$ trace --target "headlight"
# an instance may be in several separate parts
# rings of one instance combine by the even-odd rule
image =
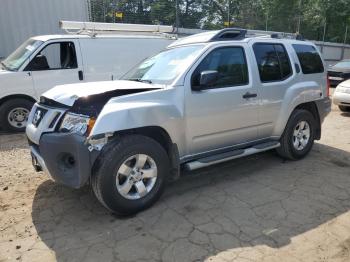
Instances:
[[[95,119],[84,115],[82,115],[71,113],[67,113],[64,118],[61,125],[59,130],[62,132],[67,132],[76,133],[82,135],[84,135],[90,132],[95,122]]]

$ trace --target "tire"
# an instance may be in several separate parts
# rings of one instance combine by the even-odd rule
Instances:
[[[34,103],[29,100],[21,98],[17,98],[6,101],[0,107],[0,126],[3,131],[12,132],[24,132],[26,127],[28,116]]]
[[[350,112],[350,107],[348,106],[344,106],[340,105],[338,106],[340,110],[340,111],[345,112]]]
[[[129,135],[116,139],[105,146],[96,162],[93,172],[91,182],[93,190],[98,200],[109,210],[119,215],[129,215],[137,213],[153,205],[160,197],[164,189],[170,169],[169,158],[164,148],[156,141],[148,137],[140,135]],[[147,156],[146,163],[141,171],[150,170],[156,166],[156,180],[151,180],[154,178],[142,178],[142,180],[135,182],[138,179],[132,176],[129,171],[118,172],[126,165],[131,168],[137,165],[137,158],[133,159],[135,155]],[[129,183],[134,183],[128,193],[123,195],[117,186],[123,187],[128,181],[135,181]],[[141,181],[147,189],[152,188],[142,197],[136,185]],[[119,185],[121,179],[125,179],[124,182]],[[129,176],[124,176],[127,172]],[[146,169],[148,167],[151,169]]]
[[[280,140],[281,146],[276,149],[277,153],[283,158],[291,160],[298,160],[304,158],[310,151],[314,143],[316,126],[316,121],[311,113],[307,110],[297,109],[292,114],[287,124],[283,134]],[[307,124],[309,128],[309,138],[306,142],[305,138],[304,133],[307,134]],[[294,132],[298,133],[297,129],[299,124],[299,130],[301,130],[303,134],[298,134],[296,139],[294,135]],[[305,129],[301,129],[302,121],[308,123],[304,125]],[[307,144],[303,145],[300,141],[306,143]],[[298,142],[299,137],[301,140]],[[295,148],[299,146],[301,148]],[[294,140],[296,145],[294,145]]]

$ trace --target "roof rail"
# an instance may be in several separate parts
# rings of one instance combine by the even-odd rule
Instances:
[[[75,34],[86,34],[94,36],[99,33],[112,33],[121,32],[144,33],[148,33],[155,34],[153,33],[164,34],[174,34],[175,30],[173,26],[155,25],[132,24],[116,23],[104,23],[88,22],[66,21],[59,21],[59,27],[65,31],[70,34],[74,33]],[[74,30],[76,31],[69,31]]]
[[[236,28],[227,28],[219,31],[209,40],[212,41],[222,41],[237,40],[245,39],[247,31],[246,29]]]
[[[219,31],[208,41],[220,41],[237,40],[241,40],[245,38],[254,37],[266,37],[270,38],[283,39],[283,38],[288,39],[305,40],[304,39],[301,35],[297,33],[295,34],[291,33],[275,32],[262,31],[254,30],[248,30],[240,28],[227,28]]]
[[[302,35],[298,33],[293,34],[291,33],[272,33],[271,36],[271,38],[280,39],[292,39],[301,40],[303,41],[304,39]]]

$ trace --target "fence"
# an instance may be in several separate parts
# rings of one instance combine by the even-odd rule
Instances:
[[[350,6],[346,2],[348,1],[338,0],[328,1],[329,4],[317,1],[303,0],[257,1],[258,0],[87,0],[89,4],[90,21],[101,22],[112,22],[173,25],[177,27],[201,29],[218,29],[224,27],[240,27],[250,29],[286,32],[299,32],[307,38],[319,41],[324,41],[342,43],[350,43],[350,37],[348,37],[348,26],[350,30]]]

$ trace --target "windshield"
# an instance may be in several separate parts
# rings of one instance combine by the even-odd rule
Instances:
[[[202,49],[203,49],[204,45],[194,45],[192,46],[188,46],[176,48],[164,51],[152,57],[145,60],[125,75],[122,79],[127,80],[132,80],[136,81],[167,85],[172,83],[179,74],[190,65],[199,54]]]
[[[342,61],[338,63],[333,66],[333,67],[342,68],[349,68],[350,70],[350,61]]]
[[[38,40],[28,39],[2,62],[2,64],[5,68],[5,69],[13,71],[17,71],[31,54],[44,42]]]

